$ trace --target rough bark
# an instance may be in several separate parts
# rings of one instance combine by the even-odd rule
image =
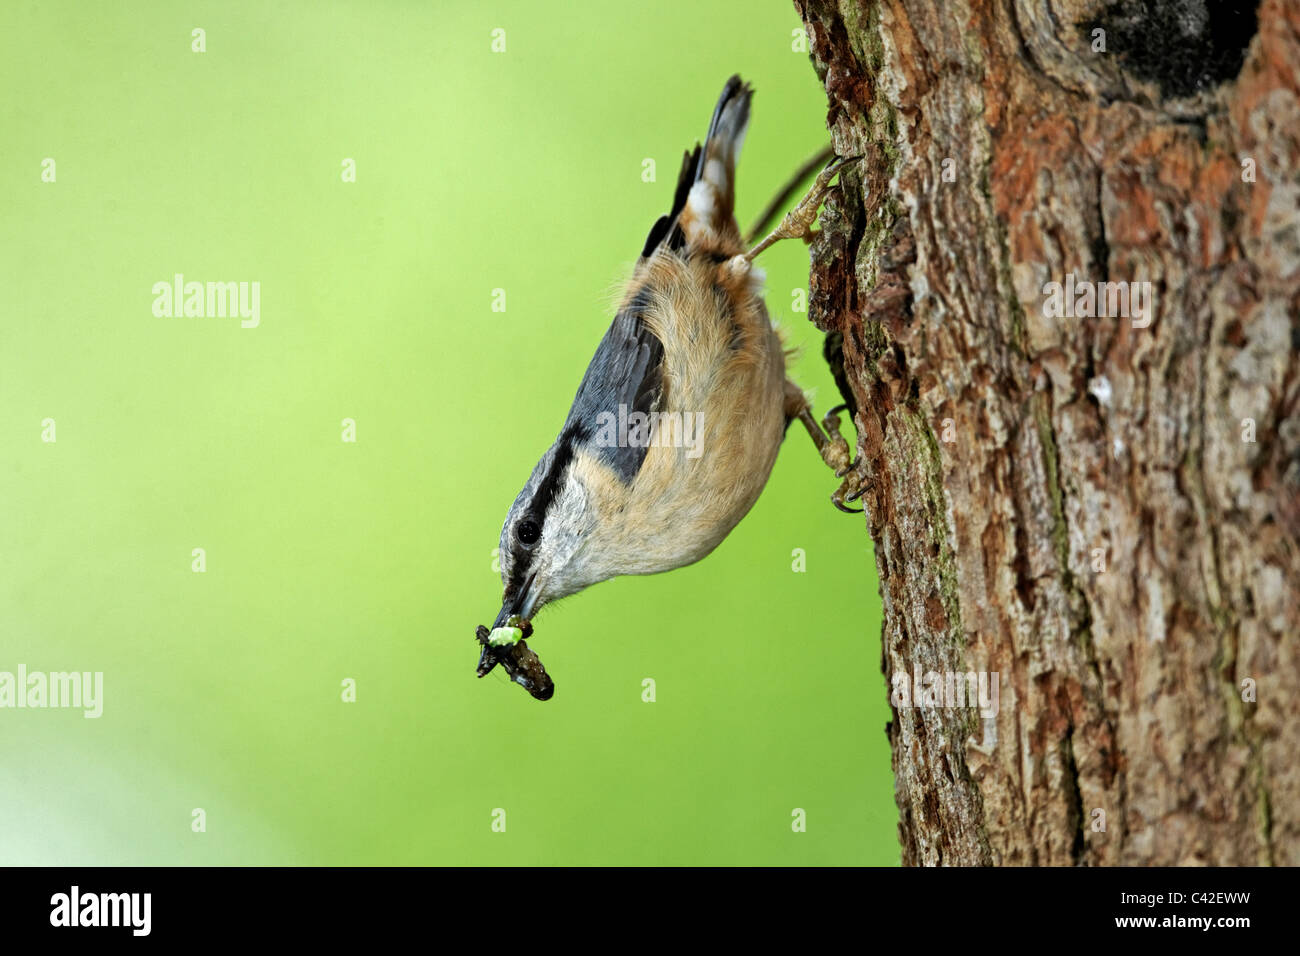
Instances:
[[[1280,0],[1251,4],[1061,0],[796,0],[829,101],[828,123],[838,155],[862,157],[827,204],[813,252],[811,317],[824,330],[852,404],[870,487],[863,498],[882,590],[884,672],[998,672],[1001,708],[987,721],[968,708],[895,707],[890,729],[904,864],[1300,864],[1300,268],[1300,6]],[[1076,280],[1153,282],[1154,310],[1146,328],[1120,317],[1046,318],[1044,284]],[[1106,30],[1106,52],[1093,52],[1093,28]]]

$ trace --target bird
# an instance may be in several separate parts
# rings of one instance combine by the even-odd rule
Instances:
[[[546,605],[616,576],[660,573],[694,563],[711,553],[753,507],[768,479],[789,424],[797,419],[805,425],[824,461],[846,482],[831,498],[838,508],[862,494],[847,443],[839,433],[837,406],[818,425],[806,395],[786,374],[786,348],[764,305],[762,270],[753,266],[753,257],[780,238],[807,237],[831,179],[846,160],[838,159],[825,168],[808,194],[765,240],[748,250],[735,216],[736,166],[750,119],[753,88],[734,74],[727,80],[715,106],[704,142],[685,152],[670,209],[652,225],[609,327],[597,347],[557,437],[541,456],[506,514],[499,541],[503,602],[491,630],[479,626],[479,677],[501,662],[513,680],[544,700],[554,685],[521,638],[532,635],[531,619]]]

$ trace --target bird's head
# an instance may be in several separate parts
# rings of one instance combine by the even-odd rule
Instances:
[[[499,553],[503,588],[503,603],[493,627],[501,627],[511,616],[530,621],[545,605],[617,574],[601,560],[599,513],[606,512],[600,500],[606,481],[591,482],[593,472],[580,430],[569,427],[542,457],[509,510],[501,532]]]

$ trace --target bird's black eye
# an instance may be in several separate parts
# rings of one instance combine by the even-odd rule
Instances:
[[[520,542],[529,546],[534,545],[539,539],[541,534],[541,530],[537,523],[530,519],[525,519],[516,525],[516,534]]]

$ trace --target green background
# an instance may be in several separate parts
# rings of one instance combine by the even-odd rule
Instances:
[[[541,614],[534,644],[557,682],[555,699],[539,704],[499,673],[477,681],[474,625],[491,622],[501,596],[492,556],[507,507],[559,428],[590,355],[609,322],[611,293],[670,199],[682,151],[702,135],[725,77],[739,71],[757,90],[737,188],[743,226],[825,138],[825,99],[806,55],[792,49],[798,17],[784,2],[435,5],[367,3],[3,4],[0,169],[0,669],[104,671],[104,716],[92,721],[75,710],[0,710],[0,862],[50,864],[609,864],[897,863],[875,566],[862,522],[829,506],[834,480],[796,427],[756,508],[709,559],[668,575],[610,581]],[[820,410],[839,400],[793,290],[807,285],[807,248],[789,241],[764,254],[770,312],[805,351],[792,367]],[[190,280],[261,282],[261,326],[243,330],[236,318],[155,318],[152,285],[181,272]],[[792,809],[807,811],[807,833],[791,832]],[[206,29],[206,53],[191,52],[192,28]],[[357,443],[341,441],[342,419],[356,419]],[[206,833],[191,832],[191,809],[206,811]],[[40,181],[44,158],[56,159],[57,182]],[[506,52],[490,51],[492,29],[506,30]],[[506,809],[506,833],[491,831],[493,808]],[[657,681],[657,702],[642,702],[642,679]],[[343,679],[356,680],[357,702],[341,702]],[[44,418],[56,419],[57,442],[41,441]],[[340,181],[346,157],[356,159],[357,182]],[[641,181],[645,158],[657,161],[657,182]],[[191,550],[202,547],[208,570],[193,573]],[[506,312],[491,311],[495,288],[506,289]]]

